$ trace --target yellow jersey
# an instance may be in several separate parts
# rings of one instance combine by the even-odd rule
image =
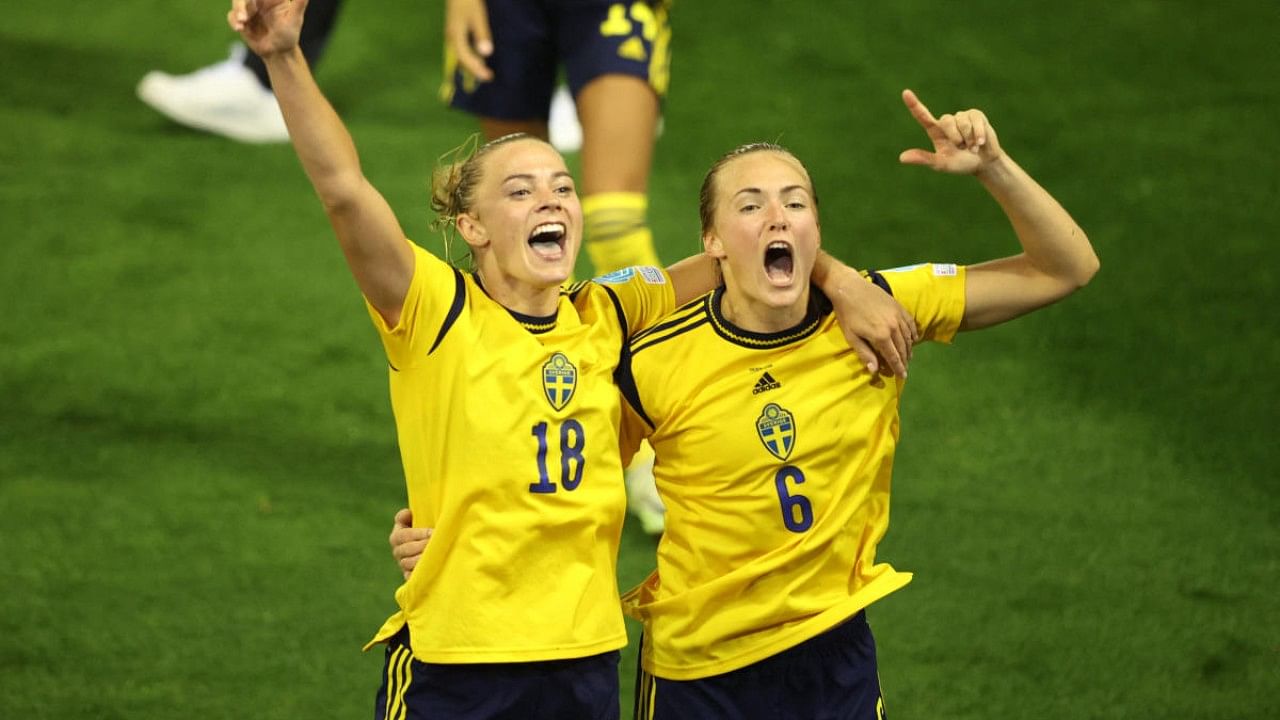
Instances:
[[[417,526],[434,528],[433,536],[411,576],[394,594],[400,610],[387,620],[369,645],[387,639],[407,623],[416,660],[440,663],[521,662],[582,657],[619,648],[626,644],[615,572],[625,501],[619,445],[620,399],[613,377],[628,336],[670,312],[675,298],[668,275],[656,268],[632,268],[562,290],[555,315],[539,318],[513,313],[486,295],[476,277],[453,268],[414,245],[415,268],[398,325],[391,327],[369,307],[388,356],[391,396],[411,509]]]
[[[802,324],[779,334],[758,334],[735,327],[719,312],[723,288],[694,301],[632,340],[618,380],[624,395],[624,446],[646,436],[656,452],[655,476],[666,508],[666,530],[658,546],[656,573],[624,596],[624,609],[646,625],[641,664],[652,675],[673,680],[699,679],[745,667],[831,629],[874,601],[906,585],[912,577],[876,560],[876,547],[888,527],[891,468],[899,431],[898,404],[903,382],[871,375],[851,350],[825,300],[816,294]],[[959,327],[964,308],[964,268],[951,265],[923,265],[870,275],[913,315],[924,339],[949,342]]]

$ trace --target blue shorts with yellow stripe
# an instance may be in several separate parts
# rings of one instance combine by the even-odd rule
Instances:
[[[478,116],[502,120],[544,120],[548,116],[551,98],[561,66],[574,97],[589,82],[605,74],[620,74],[645,79],[660,98],[665,96],[669,78],[670,34],[666,0],[637,0],[620,3],[597,0],[486,0],[494,51],[486,61],[495,78],[482,84],[462,70],[446,44],[441,98],[445,103]]]
[[[453,664],[422,663],[414,658],[409,643],[409,632],[407,626],[387,642],[382,683],[375,701],[375,720],[433,720],[443,718],[454,720],[616,720],[620,717],[618,671],[620,652],[614,651],[582,658],[521,663]]]
[[[874,640],[863,611],[840,626],[763,660],[730,672],[696,680],[676,681],[655,677],[641,670],[637,672],[635,720],[817,720],[881,720],[886,717],[877,674]]]

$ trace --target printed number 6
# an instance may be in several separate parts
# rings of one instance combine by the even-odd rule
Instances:
[[[789,494],[786,480],[791,479],[797,485],[805,482],[804,473],[799,469],[790,465],[780,468],[775,477],[775,486],[779,497],[783,522],[787,529],[796,533],[806,532],[812,526],[813,518],[813,512],[811,502],[806,496],[799,494]]]

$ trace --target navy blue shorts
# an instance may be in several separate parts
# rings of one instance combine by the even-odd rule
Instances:
[[[703,720],[710,717],[719,720],[881,720],[886,717],[877,674],[874,639],[862,611],[843,624],[793,647],[743,668],[711,677],[686,681],[665,680],[638,670],[634,717],[638,720]]]
[[[374,720],[617,720],[620,716],[618,672],[620,653],[615,651],[577,659],[520,663],[454,664],[423,663],[412,657],[407,626],[387,642],[382,683],[376,698]]]
[[[666,0],[611,2],[600,0],[486,0],[495,53],[486,59],[495,79],[481,84],[464,73],[447,48],[441,97],[449,105],[482,117],[504,120],[546,120],[559,70],[562,66],[574,97],[590,81],[605,74],[620,74],[645,79],[660,98],[665,96],[669,78],[670,38]]]

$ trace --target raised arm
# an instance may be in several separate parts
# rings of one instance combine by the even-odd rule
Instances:
[[[307,0],[234,0],[227,21],[240,34],[249,48],[263,58],[294,147],[304,169],[321,200],[361,292],[390,325],[396,325],[413,275],[413,253],[395,216],[381,194],[363,176],[355,146],[345,126],[317,86],[297,43]]]
[[[935,118],[911,90],[903,91],[903,102],[934,144],[934,152],[914,148],[900,154],[901,163],[926,166],[943,173],[975,175],[1002,208],[1013,226],[1023,253],[969,266],[966,272],[964,317],[960,329],[969,330],[991,326],[1017,317],[1060,300],[1089,282],[1099,267],[1099,261],[1085,233],[1053,197],[1002,151],[993,128],[981,110],[968,110]]]

